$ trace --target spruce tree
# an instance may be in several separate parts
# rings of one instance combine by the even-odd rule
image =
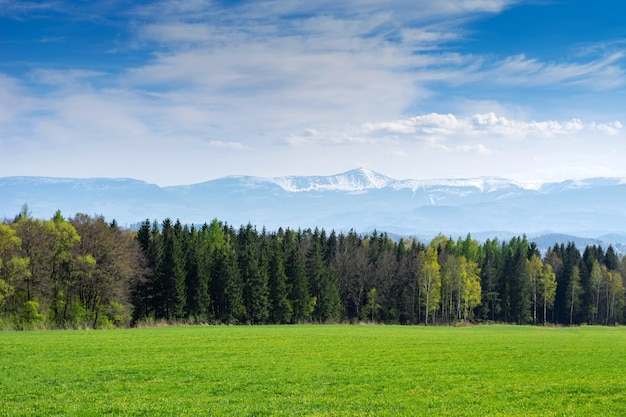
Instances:
[[[499,319],[501,310],[501,295],[499,292],[499,283],[501,279],[503,261],[502,258],[502,251],[497,240],[487,240],[484,245],[483,250],[483,256],[481,270],[481,286],[482,292],[481,296],[482,314],[483,319],[494,321]]]
[[[241,276],[237,259],[237,254],[233,244],[235,234],[233,230],[227,228],[229,233],[225,238],[223,249],[216,256],[215,268],[216,276],[222,278],[224,295],[220,316],[223,322],[235,324],[245,322],[246,316],[246,308],[243,297],[244,284]]]
[[[574,275],[573,271],[576,266],[580,272],[580,266],[582,258],[580,252],[572,241],[566,245],[562,244],[555,253],[560,257],[563,266],[557,271],[555,270],[557,278],[557,285],[554,308],[556,315],[556,321],[563,324],[570,324],[571,297],[569,297],[568,289],[570,288],[570,281]],[[580,309],[576,307],[576,313]]]
[[[518,237],[511,239],[508,246],[505,259],[504,274],[507,281],[506,289],[507,287],[506,297],[508,310],[505,315],[505,321],[513,321],[519,324],[525,324],[531,322],[532,318],[531,309],[532,304],[531,299],[531,293],[530,278],[527,269],[526,260],[528,259],[529,247],[526,237],[522,238]]]
[[[307,277],[304,258],[299,248],[292,232],[288,231],[285,238],[286,246],[286,256],[285,271],[287,276],[290,289],[290,300],[293,310],[292,322],[300,322],[308,320],[312,310],[311,305],[313,301],[309,295]]]
[[[329,266],[325,266],[320,276],[319,294],[318,296],[316,308],[318,313],[318,317],[321,322],[331,323],[340,321],[341,315],[341,303],[339,287],[339,280],[337,274],[333,268]]]
[[[270,249],[268,254],[269,260],[268,273],[269,299],[270,307],[269,320],[273,323],[287,323],[291,322],[293,311],[289,298],[289,291],[287,283],[287,277],[284,266],[284,254],[282,250],[282,246],[279,238],[275,238]]]
[[[199,231],[192,227],[189,233],[189,240],[186,252],[186,287],[187,299],[186,308],[188,317],[196,322],[207,321],[209,317],[210,295],[209,297],[210,263],[210,249],[207,244],[206,240],[207,236],[206,229]]]
[[[148,293],[150,293],[148,318],[161,319],[165,318],[165,313],[166,309],[165,302],[165,297],[167,289],[163,269],[163,257],[164,253],[163,236],[156,221],[154,221],[150,231],[150,244],[148,250],[148,266],[151,271],[148,280]]]

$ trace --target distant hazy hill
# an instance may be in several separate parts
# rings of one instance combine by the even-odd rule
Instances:
[[[316,227],[346,231],[350,229],[365,233],[374,229],[402,235],[431,236],[438,233],[454,236],[465,236],[468,232],[479,238],[497,235],[502,238],[525,233],[530,237],[553,233],[596,238],[598,242],[626,242],[626,181],[618,178],[599,178],[543,184],[526,184],[499,178],[456,179],[452,180],[396,180],[366,169],[359,169],[332,176],[261,178],[241,176],[232,176],[192,185],[163,187],[131,179],[76,179],[29,177],[0,177],[0,215],[12,219],[26,202],[35,217],[49,218],[59,208],[66,217],[76,213],[101,214],[109,220],[116,219],[120,225],[131,225],[146,219],[159,220],[169,217],[183,222],[200,224],[217,218],[237,227],[248,222],[272,230],[282,227],[301,228]]]

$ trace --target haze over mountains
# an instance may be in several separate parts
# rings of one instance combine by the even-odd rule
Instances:
[[[85,179],[30,177],[0,177],[0,217],[13,218],[26,202],[35,217],[50,218],[58,208],[66,217],[79,213],[104,215],[107,220],[116,220],[121,226],[130,226],[147,219],[160,221],[168,217],[186,223],[202,224],[216,218],[237,227],[247,223],[273,230],[283,227],[298,228],[319,227],[327,230],[368,232],[374,229],[395,234],[428,238],[439,233],[454,236],[465,236],[468,232],[478,239],[496,236],[506,238],[512,235],[526,234],[531,237],[548,234],[566,234],[598,239],[598,243],[605,242],[618,243],[626,240],[626,180],[618,178],[597,178],[540,184],[518,182],[500,178],[429,180],[397,180],[363,168],[331,176],[295,176],[272,178],[232,176],[192,185],[163,187],[132,179]]]

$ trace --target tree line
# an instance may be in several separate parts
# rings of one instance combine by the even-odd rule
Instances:
[[[488,240],[482,244],[468,236],[454,240],[441,234],[426,244],[413,239],[395,240],[377,230],[369,234],[327,232],[323,229],[260,231],[250,223],[237,229],[216,219],[200,227],[166,219],[161,222],[145,220],[137,231],[123,230],[115,222],[107,223],[103,217],[78,214],[66,220],[59,211],[49,221],[32,218],[26,206],[16,218],[0,224],[0,327],[11,329],[54,328],[95,328],[149,324],[157,322],[235,324],[370,322],[408,324],[453,324],[461,321],[530,324],[615,324],[624,322],[626,259],[618,256],[612,247],[588,246],[581,252],[573,243],[556,245],[543,254],[524,236],[505,241]]]

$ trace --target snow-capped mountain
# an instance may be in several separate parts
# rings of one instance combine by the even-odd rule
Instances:
[[[286,191],[293,192],[322,191],[340,191],[353,193],[360,192],[371,189],[379,189],[399,182],[398,181],[364,168],[361,168],[337,175],[327,176],[297,177],[299,176],[280,177],[268,180],[278,185]]]
[[[58,208],[66,217],[79,213],[104,215],[108,220],[116,219],[120,225],[132,225],[147,219],[160,221],[167,217],[187,223],[201,224],[217,218],[236,227],[248,223],[273,230],[281,227],[368,231],[375,229],[392,233],[425,236],[441,233],[457,236],[487,234],[522,234],[535,235],[546,232],[595,237],[611,233],[621,235],[626,232],[626,180],[617,178],[598,178],[541,184],[519,182],[498,178],[427,180],[393,179],[367,169],[358,169],[336,175],[305,177],[294,176],[271,178],[232,176],[192,185],[163,187],[131,179],[73,179],[30,177],[0,177],[0,216],[12,219],[26,202],[35,217],[50,218]]]

